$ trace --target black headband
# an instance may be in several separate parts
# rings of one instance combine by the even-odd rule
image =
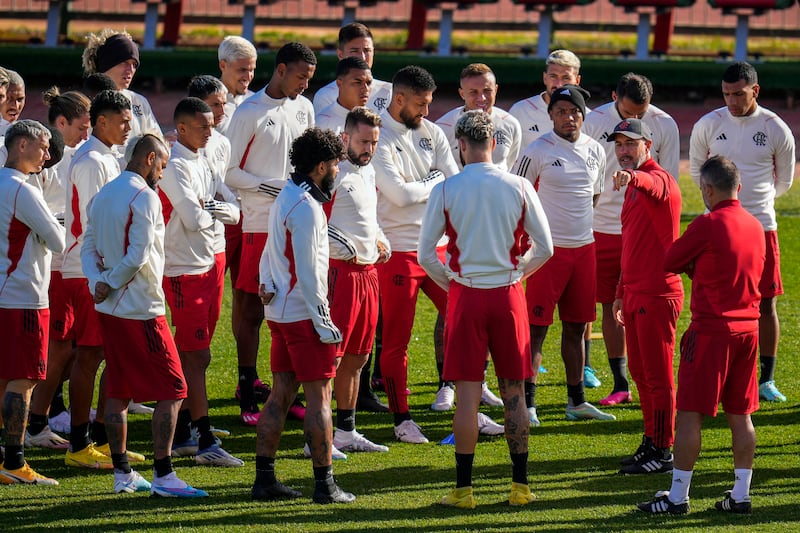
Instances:
[[[96,54],[96,67],[98,72],[105,72],[117,65],[130,59],[135,59],[137,68],[140,64],[138,46],[129,38],[123,34],[117,34],[108,38],[102,45],[98,47]]]

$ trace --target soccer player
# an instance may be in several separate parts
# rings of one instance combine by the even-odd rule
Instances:
[[[753,470],[756,436],[750,415],[758,409],[757,359],[759,304],[759,286],[766,255],[765,237],[761,223],[741,206],[738,198],[741,182],[738,170],[731,160],[721,156],[713,156],[700,167],[700,187],[704,202],[710,212],[695,219],[680,238],[672,244],[665,257],[664,268],[672,272],[686,272],[692,279],[691,322],[681,341],[681,356],[679,369],[673,479],[670,491],[659,491],[652,501],[638,504],[638,508],[644,512],[682,514],[689,511],[689,492],[694,466],[701,449],[701,429],[705,416],[715,416],[721,401],[732,435],[735,485],[714,505],[720,512],[751,513],[749,491]]]
[[[308,127],[315,123],[312,103],[302,95],[316,69],[316,57],[308,47],[300,43],[293,42],[285,45],[277,52],[273,74],[266,87],[240,105],[231,119],[227,134],[231,144],[231,157],[225,179],[226,184],[240,192],[243,221],[243,240],[239,271],[233,293],[233,321],[239,325],[236,337],[239,372],[240,410],[242,423],[252,426],[257,425],[259,413],[254,391],[260,327],[264,317],[264,308],[258,295],[258,262],[267,238],[268,215],[275,198],[286,183],[291,169],[288,152],[292,142]],[[303,417],[302,405],[292,406],[294,416]]]
[[[346,57],[338,62],[336,74],[336,83],[338,90],[338,95],[335,101],[325,108],[315,114],[315,125],[323,129],[330,129],[337,133],[341,133],[343,131],[347,115],[354,107],[365,106],[369,99],[373,80],[369,65],[362,59],[358,57]]]
[[[337,55],[340,61],[347,57],[358,57],[365,61],[370,69],[372,68],[375,50],[373,36],[368,27],[363,24],[355,22],[339,28]],[[375,78],[372,83],[370,98],[366,105],[371,109],[379,113],[383,112],[391,102],[392,96],[392,84]],[[317,91],[314,96],[313,102],[315,113],[320,112],[336,101],[338,93],[337,83],[335,79]]]
[[[179,407],[188,392],[177,350],[165,317],[164,297],[160,282],[164,267],[164,224],[160,202],[155,189],[169,158],[167,148],[158,137],[148,134],[132,144],[130,160],[125,171],[98,191],[88,208],[88,222],[81,251],[81,260],[101,323],[107,364],[106,381],[107,391],[106,418],[114,472],[114,493],[149,491],[154,496],[186,498],[205,497],[207,492],[192,487],[177,477],[171,465],[170,451]],[[154,455],[154,478],[152,484],[131,468],[126,450],[128,405],[131,399],[138,401],[153,400],[157,401],[152,420]]]
[[[605,147],[607,159],[604,188],[594,209],[593,226],[597,260],[597,301],[602,305],[602,330],[614,383],[611,393],[599,401],[600,405],[606,406],[632,402],[632,398],[627,377],[627,361],[625,353],[625,329],[613,318],[612,307],[620,272],[621,232],[620,214],[624,197],[624,192],[613,190],[613,175],[620,167],[614,155],[614,144],[604,142],[621,120],[631,118],[641,119],[649,127],[652,137],[651,155],[673,177],[678,176],[680,155],[678,126],[672,117],[651,103],[653,92],[652,84],[646,76],[628,72],[620,78],[612,97],[612,101],[596,108],[586,116],[583,131]],[[594,374],[594,370],[587,365],[585,373]]]
[[[757,73],[753,66],[745,62],[735,62],[726,69],[722,77],[722,92],[726,105],[705,115],[693,127],[690,143],[690,169],[693,180],[700,185],[699,169],[708,156],[721,155],[731,159],[739,170],[742,178],[741,205],[761,222],[766,236],[767,258],[759,289],[761,295],[759,329],[760,367],[759,396],[766,401],[782,402],[787,400],[776,386],[774,377],[779,337],[779,320],[776,307],[776,298],[784,292],[780,272],[780,254],[774,200],[788,191],[792,184],[795,167],[795,145],[794,136],[785,122],[773,112],[759,105],[757,101],[760,90]]]
[[[419,66],[408,66],[399,70],[393,78],[392,102],[382,116],[381,141],[377,148],[374,160],[378,193],[378,221],[391,245],[392,257],[378,267],[383,329],[382,338],[383,343],[380,363],[390,407],[394,418],[395,436],[404,443],[428,443],[427,439],[410,415],[406,393],[408,378],[408,344],[411,335],[418,293],[421,289],[432,301],[441,315],[445,315],[446,293],[422,269],[417,260],[417,248],[421,222],[427,200],[433,186],[459,171],[446,138],[440,127],[426,119],[436,86],[431,74]]]
[[[253,93],[248,87],[254,78],[257,60],[257,52],[252,43],[242,37],[231,35],[224,38],[218,48],[218,56],[221,80],[227,90],[224,108],[224,117],[220,123],[215,126],[220,133],[226,134],[231,117],[238,106]]]
[[[449,142],[459,169],[463,168],[463,164],[460,160],[459,146],[455,134],[455,126],[460,117],[468,111],[477,109],[485,111],[491,116],[494,127],[496,144],[492,156],[492,161],[504,170],[510,170],[517,159],[521,148],[521,128],[518,120],[504,110],[494,107],[498,89],[495,76],[491,68],[482,63],[472,63],[461,70],[460,79],[459,95],[464,102],[464,106],[460,106],[448,112],[440,118],[436,122],[443,130]]]
[[[546,216],[530,182],[496,167],[492,160],[496,139],[492,117],[481,111],[473,110],[463,113],[454,127],[461,158],[465,164],[463,171],[438,184],[431,193],[423,220],[418,250],[420,264],[435,282],[448,292],[448,311],[446,316],[444,378],[454,381],[458,399],[453,424],[455,438],[456,488],[441,500],[441,504],[463,508],[475,508],[472,486],[472,466],[478,435],[478,415],[487,349],[491,353],[505,407],[506,437],[512,464],[512,480],[509,505],[526,505],[534,500],[527,479],[529,425],[523,403],[524,393],[523,382],[532,372],[524,292],[521,281],[545,263],[554,251]],[[437,245],[444,234],[450,235],[445,265],[439,259]]]
[[[337,403],[335,431],[333,441],[335,448],[341,451],[386,452],[388,448],[370,441],[356,431],[355,419],[357,403],[360,393],[360,372],[369,359],[376,330],[379,306],[377,264],[386,262],[391,255],[390,245],[377,222],[377,196],[375,188],[375,172],[371,162],[379,139],[381,120],[376,113],[364,107],[355,107],[347,114],[342,135],[346,156],[339,166],[339,172],[334,186],[328,225],[330,251],[329,294],[332,320],[340,330],[343,339],[337,350],[337,370],[334,382],[334,390]]]
[[[548,107],[553,126],[552,131],[543,135],[524,149],[512,172],[528,179],[537,190],[550,225],[554,247],[553,257],[527,282],[526,291],[534,373],[526,380],[525,397],[531,426],[540,426],[536,408],[535,393],[544,342],[557,304],[562,327],[561,352],[565,367],[568,399],[565,416],[569,420],[593,419],[616,420],[614,416],[601,411],[584,399],[584,332],[586,324],[595,319],[595,252],[592,224],[593,206],[602,190],[606,154],[598,142],[581,131],[586,111],[585,100],[590,93],[575,85],[563,85],[550,95]]]
[[[342,140],[330,130],[310,128],[292,142],[290,161],[294,169],[271,209],[269,223],[269,236],[260,261],[260,292],[272,337],[270,360],[273,374],[273,389],[263,409],[257,426],[256,477],[252,490],[252,498],[258,500],[301,497],[301,493],[282,484],[275,476],[275,458],[289,407],[301,384],[305,394],[308,412],[304,422],[305,439],[310,448],[315,482],[314,503],[352,503],[356,496],[341,490],[332,476],[331,378],[336,374],[336,345],[342,341],[342,335],[331,319],[328,301],[328,230],[322,203],[330,201],[340,159],[344,152]]]
[[[2,398],[0,409],[5,428],[4,455],[0,471],[0,484],[21,483],[59,485],[56,480],[40,475],[29,466],[24,457],[24,444],[31,393],[35,386],[46,377],[49,324],[48,296],[49,268],[49,251],[60,252],[65,248],[64,230],[49,210],[41,193],[34,187],[26,183],[28,174],[41,172],[48,158],[50,132],[39,122],[21,119],[7,129],[4,141],[8,156],[4,168],[0,170],[0,294],[0,318],[7,332],[13,332],[14,338],[5,347],[0,356],[0,391]]]
[[[644,423],[644,434],[641,444],[634,454],[623,459],[621,474],[645,474],[671,471],[674,465],[670,451],[674,438],[675,396],[673,365],[676,326],[683,302],[683,286],[679,275],[664,270],[664,255],[679,234],[681,202],[681,192],[675,179],[651,157],[652,135],[647,125],[640,119],[631,118],[620,121],[606,140],[615,144],[615,154],[621,169],[613,175],[614,190],[626,190],[621,213],[622,236],[621,274],[612,308],[616,321],[624,325],[630,372],[638,388]]]
[[[509,113],[520,122],[522,134],[521,150],[526,147],[540,136],[550,131],[553,125],[550,119],[548,109],[551,93],[565,84],[579,85],[581,80],[580,71],[580,60],[574,53],[568,50],[555,50],[547,57],[543,77],[545,91],[537,95],[518,101],[510,108]]]
[[[0,135],[4,135],[5,130],[12,124],[19,119],[22,111],[25,105],[26,97],[24,80],[16,71],[5,69],[6,74],[8,78],[8,84],[6,88],[6,95],[0,106]]]
[[[172,147],[168,163],[158,187],[165,220],[165,254],[163,287],[175,330],[175,341],[188,386],[188,394],[179,418],[173,455],[195,455],[196,463],[217,466],[243,466],[243,461],[231,455],[216,443],[209,419],[206,374],[211,357],[210,346],[219,316],[219,280],[214,247],[217,221],[234,224],[239,220],[239,209],[235,205],[216,199],[218,180],[202,151],[212,134],[214,121],[212,109],[199,98],[189,97],[179,101],[174,111],[177,139]],[[189,421],[198,434],[196,442],[189,433]]]

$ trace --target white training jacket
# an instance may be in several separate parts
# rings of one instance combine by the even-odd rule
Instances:
[[[226,135],[230,122],[232,116],[239,105],[253,94],[253,91],[247,89],[243,95],[234,95],[228,91],[226,91],[226,101],[224,105],[224,110],[225,116],[219,125],[215,128],[220,134]]]
[[[231,119],[227,134],[231,144],[231,155],[225,179],[226,184],[239,192],[244,217],[242,231],[246,233],[266,233],[268,229],[269,211],[292,169],[289,159],[291,144],[306,128],[314,126],[314,115],[312,103],[305,97],[275,99],[266,94],[266,88],[254,94],[239,106]]]
[[[392,83],[376,79],[373,79],[371,87],[369,99],[366,106],[380,115],[390,104],[392,95]],[[315,94],[313,100],[313,105],[315,113],[319,113],[338,99],[339,89],[334,79],[333,81],[319,89]]]
[[[378,192],[378,222],[391,243],[393,252],[413,252],[417,250],[420,227],[427,200],[433,187],[442,180],[457,173],[458,169],[446,138],[440,127],[424,118],[417,129],[410,129],[396,120],[386,111],[381,115],[382,123],[380,138],[372,163],[375,169]]]
[[[315,119],[315,126],[324,129],[330,129],[339,135],[344,129],[349,110],[341,105],[336,99],[334,102],[316,114]]]
[[[496,145],[492,153],[493,162],[503,170],[507,171],[511,169],[518,158],[522,145],[521,127],[519,121],[509,113],[497,107],[493,107],[490,114],[495,130],[494,136]],[[442,129],[450,145],[455,160],[460,170],[462,167],[458,143],[455,137],[455,127],[460,117],[467,111],[461,106],[450,111],[444,115],[436,122]]]
[[[291,323],[310,319],[322,343],[333,344],[341,342],[342,335],[330,318],[327,283],[329,256],[327,222],[320,202],[324,199],[320,189],[307,177],[293,174],[277,198],[270,214],[269,234],[260,262],[260,281],[267,291],[275,294],[270,304],[265,306],[265,318],[280,323]]]
[[[492,163],[482,162],[466,165],[462,171],[438,184],[432,191],[423,220],[418,251],[418,261],[432,279],[447,291],[450,279],[467,287],[486,289],[508,286],[520,281],[540,268],[554,252],[546,215],[531,183],[524,178],[502,170]],[[444,233],[449,237],[446,262],[442,264],[437,255],[438,242]]]
[[[206,146],[202,151],[210,163],[215,183],[216,193],[215,198],[234,205],[239,213],[234,224],[238,224],[241,206],[236,192],[226,185],[224,181],[226,174],[231,152],[230,141],[216,130],[212,130],[212,134]],[[215,254],[224,252],[226,248],[225,231],[224,225],[232,222],[223,222],[217,219],[215,223],[215,237],[214,250]]]
[[[64,251],[65,241],[64,230],[49,210],[40,191],[35,187],[26,182],[27,176],[15,169],[4,167],[0,169],[0,308],[11,309],[44,309],[49,306],[48,293],[50,277],[50,251],[59,252]],[[14,342],[13,337],[17,332],[7,332],[10,342]]]
[[[128,89],[124,89],[119,91],[131,100],[131,111],[132,119],[130,124],[131,130],[128,137],[128,141],[132,140],[147,134],[152,134],[163,140],[161,128],[150,105],[148,100],[142,95]],[[124,155],[126,149],[122,148],[120,152]]]
[[[164,225],[161,206],[157,193],[150,188],[142,176],[126,170],[97,193],[88,208],[89,222],[85,232],[81,256],[82,263],[90,292],[94,295],[96,283],[102,281],[112,288],[107,299],[95,305],[96,311],[122,318],[136,320],[147,320],[165,315],[164,293],[162,287],[164,264]]]
[[[793,135],[786,123],[770,110],[759,106],[750,116],[733,117],[725,106],[704,115],[694,126],[691,134],[689,155],[691,177],[699,186],[699,172],[703,163],[711,156],[722,155],[733,161],[738,168],[741,176],[741,189],[739,197],[742,207],[758,219],[765,231],[777,231],[777,223],[773,200],[789,190],[793,181],[795,165],[795,144]]]

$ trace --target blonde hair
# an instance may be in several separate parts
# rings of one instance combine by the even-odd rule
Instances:
[[[573,68],[577,71],[579,71],[581,66],[580,60],[573,52],[563,49],[557,50],[550,53],[546,60],[546,66],[552,64],[560,65],[560,66]]]
[[[125,30],[119,31],[109,28],[105,28],[97,34],[91,33],[86,35],[87,45],[82,56],[82,64],[85,75],[93,74],[98,72],[97,65],[97,51],[106,41],[109,38],[116,35],[124,35],[133,41],[132,36]]]
[[[218,60],[227,62],[228,63],[242,59],[248,59],[257,57],[257,52],[253,44],[249,41],[239,36],[226,36],[220,44],[218,50]]]

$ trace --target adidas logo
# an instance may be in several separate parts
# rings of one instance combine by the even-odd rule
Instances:
[[[403,151],[399,146],[395,146],[396,150],[398,153],[402,153]]]
[[[723,133],[716,137],[716,140],[727,140],[727,137],[725,133]]]
[[[606,132],[604,132],[601,137],[600,139],[602,140],[606,140],[608,138],[609,134]]]
[[[534,132],[538,132],[540,131],[538,127],[539,126],[535,124],[529,128],[528,131]]]
[[[275,123],[270,117],[264,126],[267,127],[275,125]]]
[[[556,167],[563,167],[563,165],[560,160],[555,160],[551,165],[551,166]]]

